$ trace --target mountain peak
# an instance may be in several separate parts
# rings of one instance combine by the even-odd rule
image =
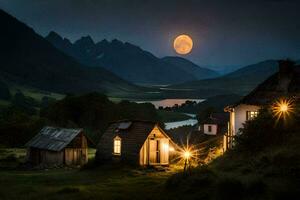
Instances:
[[[79,39],[80,40],[75,41],[74,45],[84,47],[82,48],[90,47],[94,45],[95,45],[95,44],[92,38],[90,37],[92,36],[86,35],[88,36],[84,36]]]
[[[215,71],[200,67],[188,60],[180,57],[169,57],[173,62],[160,59],[151,53],[142,49],[141,47],[128,42],[124,42],[117,39],[114,39],[110,41],[104,39],[95,44],[90,36],[82,37],[72,45],[66,47],[57,45],[56,46],[67,54],[75,58],[80,62],[88,66],[102,66],[108,70],[112,71],[126,80],[136,83],[159,84],[165,84],[176,83],[200,79],[214,77],[218,75]],[[147,76],[144,75],[146,71]]]
[[[118,45],[122,45],[125,44],[121,41],[117,39],[113,39],[111,42],[111,44]]]
[[[63,39],[59,34],[54,31],[50,31],[48,35],[47,34],[46,39],[57,40],[63,40]]]
[[[179,60],[177,61],[181,60],[182,61],[191,62],[191,61],[185,58],[178,56],[166,56],[161,59],[166,60]]]
[[[0,68],[0,79],[14,83],[22,83],[22,85],[36,88],[47,91],[63,93],[81,93],[93,91],[104,93],[114,92],[119,93],[131,91],[139,91],[139,88],[121,79],[112,73],[103,68],[99,67],[96,69],[89,68],[75,61],[75,59],[59,50],[62,47],[66,46],[63,44],[56,46],[51,44],[35,32],[25,24],[5,13],[0,8],[0,21],[4,28],[4,29],[0,31],[0,49],[1,53],[0,56],[2,64]],[[57,33],[53,32],[49,33],[50,37],[57,37]]]

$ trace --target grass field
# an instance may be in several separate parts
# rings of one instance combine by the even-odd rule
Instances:
[[[65,199],[84,199],[82,200],[91,199],[151,199],[169,199],[172,195],[166,189],[165,184],[166,180],[178,170],[178,168],[170,168],[170,171],[159,172],[152,169],[140,169],[127,166],[120,166],[104,165],[89,169],[62,169],[40,170],[30,170],[0,169],[0,200],[47,199],[48,200]],[[18,160],[24,159],[25,153],[25,149],[1,149],[0,155],[1,162],[11,155],[15,155]],[[90,150],[90,157],[93,157],[94,150]]]
[[[0,199],[5,200],[12,200],[16,199],[20,200],[25,199],[142,199],[158,199],[159,196],[163,194],[165,189],[164,184],[166,180],[172,173],[168,172],[158,172],[143,170],[136,170],[129,167],[124,167],[114,168],[111,166],[102,166],[95,169],[83,170],[82,171],[74,169],[69,170],[63,169],[44,171],[0,171],[0,181],[3,184],[0,188]]]
[[[46,96],[46,97],[50,97],[55,99],[58,100],[59,100],[65,97],[65,95],[51,92],[44,91],[37,89],[34,88],[21,86],[17,85],[13,85],[10,89],[11,94],[14,95],[17,91],[21,91],[25,96],[33,97],[32,98],[38,101],[41,101],[42,98]]]

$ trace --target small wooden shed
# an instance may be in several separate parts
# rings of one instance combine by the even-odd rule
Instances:
[[[160,127],[156,122],[145,121],[137,120],[133,120],[129,121],[125,120],[126,121],[112,122],[101,138],[99,142],[97,147],[96,160],[100,162],[110,161],[114,161],[116,162],[121,161],[125,162],[139,165],[143,166],[156,165],[169,165],[169,151],[174,144],[170,138]]]
[[[51,166],[56,165],[82,165],[88,162],[88,141],[82,129],[70,129],[51,127],[44,127],[39,133],[26,144],[27,148],[27,161],[32,164],[35,165]]]

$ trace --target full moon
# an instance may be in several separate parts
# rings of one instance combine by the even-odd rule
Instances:
[[[191,37],[187,35],[179,35],[179,37],[178,35],[174,41],[173,45],[175,50],[178,54],[184,54],[182,55],[190,53],[193,47],[193,41]]]

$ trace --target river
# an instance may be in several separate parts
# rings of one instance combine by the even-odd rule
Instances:
[[[194,101],[197,103],[205,101],[205,99],[162,99],[164,100],[160,100],[138,101],[135,102],[139,103],[152,103],[157,109],[160,107],[172,107],[177,104],[178,105],[180,106],[181,105],[187,101]],[[185,113],[184,114],[191,117],[190,119],[179,121],[169,122],[165,123],[165,129],[171,129],[183,126],[190,125],[192,126],[198,123],[197,119],[195,119],[196,115],[195,114]]]
[[[181,105],[187,101],[195,101],[197,103],[205,101],[205,99],[163,99],[161,100],[152,100],[146,101],[148,100],[142,101],[135,101],[138,103],[149,103],[153,104],[156,108],[163,107],[172,107],[177,104],[178,105],[180,106]]]

